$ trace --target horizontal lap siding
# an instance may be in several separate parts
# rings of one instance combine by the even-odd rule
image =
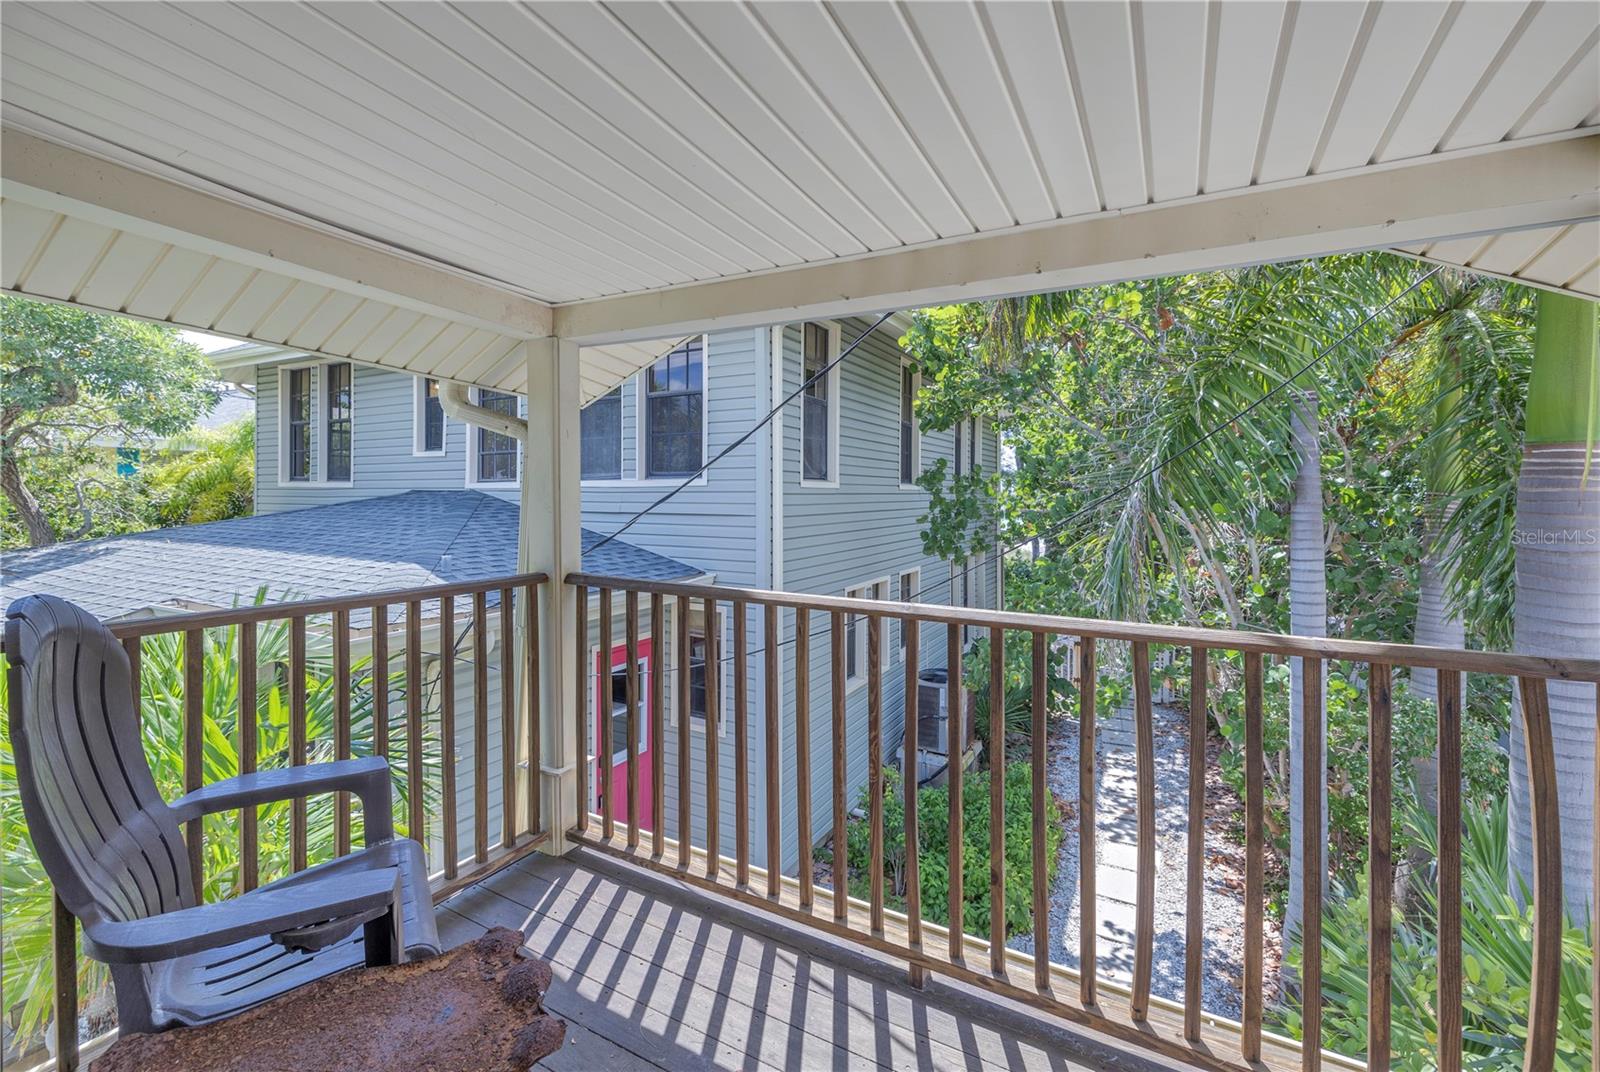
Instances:
[[[769,582],[760,545],[767,528],[759,519],[770,463],[763,436],[758,434],[716,464],[701,483],[696,482],[640,520],[622,538],[630,543],[714,573],[719,583],[763,587]],[[768,410],[767,331],[756,329],[711,334],[707,352],[707,439],[704,456],[709,459],[748,430]],[[613,532],[681,481],[584,481],[582,492],[584,525],[600,533]],[[719,848],[731,855],[734,842],[734,737],[732,721],[732,636],[727,627],[721,632],[723,725],[719,738]],[[678,750],[674,637],[669,599],[668,641],[659,667],[667,673],[664,748],[665,833],[677,839]],[[637,477],[641,377],[636,375],[622,385],[622,473],[629,478]],[[705,844],[705,739],[701,729],[691,729],[691,841]],[[749,692],[752,717],[752,765],[759,772],[762,689],[759,655],[753,655]],[[613,616],[612,645],[622,646],[626,633],[620,595]],[[760,646],[760,613],[753,607],[749,616],[748,644],[752,653]],[[765,857],[759,822],[752,833],[752,853],[759,859]],[[648,632],[649,598],[640,597],[641,636]],[[752,812],[758,816],[763,806],[758,778],[752,785]],[[590,610],[590,645],[598,645],[598,613]],[[731,609],[723,603],[723,613],[731,620]]]
[[[801,418],[797,406],[786,413],[784,430],[783,575],[786,590],[832,595],[886,577],[892,599],[901,571],[920,568],[920,591],[927,602],[950,603],[950,563],[924,553],[921,537],[929,496],[922,489],[899,486],[899,383],[901,355],[892,333],[879,330],[840,365],[840,487],[832,488],[801,486]],[[820,843],[831,834],[832,797],[831,658],[828,616],[813,613],[810,675],[811,799],[813,837]],[[883,683],[884,760],[889,763],[904,736],[904,664],[899,653],[899,624],[887,623]],[[864,684],[849,692],[846,699],[848,803],[853,808],[867,779],[867,690]],[[785,699],[782,766],[788,771],[795,755],[793,622],[785,617],[783,667]],[[801,383],[800,327],[791,324],[783,333],[785,395]],[[953,463],[954,432],[922,434],[919,461],[924,471],[941,458]],[[929,625],[921,630],[920,669],[945,666],[945,631]],[[796,810],[790,800],[783,809],[783,868],[792,872],[798,858]],[[849,346],[867,323],[849,319],[841,324],[841,347]],[[991,464],[996,452],[988,447],[984,464]]]

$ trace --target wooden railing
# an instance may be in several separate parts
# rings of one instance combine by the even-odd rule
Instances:
[[[172,615],[113,624],[130,660],[134,703],[140,705],[144,657],[150,639],[171,633],[181,637],[182,781],[185,793],[203,785],[207,713],[206,645],[232,643],[237,672],[233,697],[237,769],[242,774],[257,770],[261,722],[259,706],[263,630],[287,628],[287,639],[273,632],[288,698],[288,764],[305,765],[318,745],[326,759],[347,759],[357,752],[386,757],[404,778],[406,807],[396,826],[429,849],[435,902],[526,855],[549,840],[540,813],[540,594],[549,578],[530,572],[480,581]],[[54,1039],[57,1069],[73,1069],[79,1063],[76,923],[57,898],[54,921]],[[470,854],[457,845],[458,811],[455,663],[469,658],[473,674],[471,711],[472,831]],[[231,889],[252,890],[262,881],[257,810],[243,809],[235,826],[239,870]],[[326,666],[333,705],[331,739],[313,740],[309,731],[307,682],[319,680],[319,666]],[[306,801],[295,800],[289,813],[290,871],[310,865]],[[499,639],[499,741],[490,739],[489,639],[493,612]],[[339,793],[334,804],[333,854],[351,852],[354,822],[349,794]],[[205,890],[205,830],[197,820],[183,832],[196,892]],[[352,699],[359,693],[370,707],[369,739],[357,741],[352,734]],[[490,754],[498,743],[500,823],[491,831]],[[425,710],[424,658],[438,659],[437,702]],[[398,697],[405,714],[401,741],[390,740],[391,703]],[[365,672],[352,676],[352,641],[365,647]],[[528,718],[519,716],[519,689],[529,697]],[[398,657],[390,637],[404,627]],[[528,763],[529,774],[518,777],[519,756]]]
[[[1391,887],[1391,671],[1396,665],[1438,670],[1439,808],[1438,1067],[1461,1069],[1461,725],[1463,673],[1513,676],[1519,685],[1533,800],[1533,967],[1524,1068],[1541,1072],[1553,1067],[1561,950],[1562,896],[1554,757],[1545,683],[1552,678],[1600,683],[1600,662],[1080,619],[581,575],[566,578],[576,589],[579,698],[576,727],[582,756],[599,755],[598,813],[591,812],[587,762],[579,764],[577,840],[708,890],[906,960],[916,984],[930,971],[965,981],[1206,1069],[1390,1067]],[[1046,662],[1053,637],[1076,637],[1079,645],[1079,816],[1095,816],[1097,643],[1126,642],[1133,685],[1137,825],[1134,960],[1127,985],[1101,978],[1096,969],[1095,823],[1080,821],[1080,971],[1007,948],[1004,912],[993,911],[987,936],[963,933],[961,764],[951,762],[949,816],[918,816],[914,791],[904,793],[906,899],[903,913],[884,904],[884,622],[902,622],[908,706],[916,695],[921,626],[944,627],[946,667],[960,667],[962,627],[984,628],[991,641],[990,741],[1005,740],[1004,651],[1011,633],[1027,637],[1032,657],[1032,913],[1036,949],[1051,949],[1046,861]],[[1322,1049],[1321,879],[1326,869],[1319,820],[1326,779],[1306,779],[1303,960],[1298,974],[1305,1044],[1265,1030],[1263,931],[1265,891],[1263,675],[1268,656],[1304,659],[1304,711],[1320,712],[1323,663],[1337,659],[1366,667],[1370,710],[1369,1020],[1365,1062]],[[799,866],[792,877],[750,860],[751,824],[764,821],[770,859],[784,859],[779,813],[750,814],[749,661],[758,654],[763,668],[765,739],[774,742],[781,732],[780,632],[784,615],[792,618],[795,740],[810,742],[812,615],[826,621],[830,647],[832,830],[843,829],[848,809],[845,644],[846,620],[864,622],[870,876],[866,901],[848,895],[846,852],[834,851],[830,889],[812,880],[811,748],[799,747],[790,771],[781,770],[776,748],[766,748],[764,800],[793,800]],[[1206,728],[1209,657],[1224,652],[1243,653],[1246,874],[1242,1022],[1214,1015],[1201,1006]],[[1152,645],[1186,648],[1191,654],[1184,1001],[1165,1001],[1151,992],[1156,862],[1154,750],[1150,663]],[[719,820],[722,785],[717,732],[705,732],[703,774],[696,778],[690,754],[687,622],[695,605],[711,623],[723,605],[732,610],[733,857],[728,861]],[[662,794],[669,758],[662,747],[665,673],[652,673],[650,776],[656,821],[641,831],[637,753],[639,620],[641,595],[648,596],[650,635],[659,645],[669,602],[676,621],[677,839],[666,837]],[[592,705],[585,691],[592,662],[586,606],[597,591],[599,651],[613,650],[615,593],[624,593],[626,795],[622,821],[613,812],[611,704]],[[949,822],[950,928],[925,920],[918,886],[918,823]],[[990,778],[990,904],[1002,905],[1005,878],[1003,778]],[[717,726],[720,664],[715,628],[705,630],[707,727]],[[916,786],[916,719],[907,714],[903,786]],[[1307,771],[1326,770],[1319,733],[1306,732],[1302,759]],[[947,740],[962,742],[965,705],[952,696]],[[763,615],[761,648],[748,652],[746,626],[752,611]],[[690,833],[693,800],[703,801],[704,829]],[[598,715],[598,743],[590,749],[589,724]]]

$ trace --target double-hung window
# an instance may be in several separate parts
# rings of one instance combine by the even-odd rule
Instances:
[[[868,647],[870,631],[866,615],[852,614],[846,617],[845,631],[846,651],[846,681],[848,689],[866,683],[869,651]],[[886,600],[888,596],[888,581],[879,581],[849,589],[845,593],[847,598],[878,600]],[[880,631],[880,656],[887,656],[887,636]]]
[[[829,484],[837,481],[837,441],[838,369],[830,367],[837,341],[836,329],[829,325],[809,322],[803,325],[802,374],[802,479]]]
[[[325,382],[325,462],[324,479],[333,482],[349,481],[351,477],[352,451],[352,366],[348,363],[335,363],[324,366]]]
[[[580,436],[581,478],[587,480],[618,480],[621,476],[622,453],[621,448],[621,420],[622,390],[620,386],[595,399],[582,409],[580,416]]]
[[[920,451],[919,432],[914,415],[914,402],[917,385],[917,374],[912,365],[903,362],[901,366],[900,397],[899,484],[904,485],[914,485],[919,474],[919,455]]]
[[[515,482],[517,478],[518,445],[515,438],[481,428],[475,428],[475,477],[477,483],[504,483]],[[516,394],[480,388],[477,394],[477,405],[492,411],[515,417],[518,412],[518,400]]]
[[[306,482],[311,480],[313,422],[312,418],[313,402],[312,390],[313,370],[309,366],[289,369],[285,381],[286,451],[285,478],[290,481]]]
[[[920,569],[912,569],[900,573],[897,583],[896,600],[901,603],[911,603],[917,601],[920,587]],[[906,657],[905,624],[904,620],[897,620],[896,625],[898,632],[898,649],[900,661],[904,662]]]
[[[698,471],[703,461],[704,433],[704,336],[687,341],[657,361],[644,375],[644,413],[643,430],[644,476],[652,478],[687,477]]]
[[[417,380],[416,409],[414,416],[414,454],[442,454],[445,450],[445,417],[440,396],[441,385],[437,379],[423,377]]]

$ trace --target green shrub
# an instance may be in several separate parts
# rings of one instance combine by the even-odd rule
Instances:
[[[1525,888],[1520,902],[1507,889],[1509,866],[1506,804],[1503,797],[1486,809],[1467,808],[1464,826],[1462,874],[1463,1018],[1466,1067],[1486,1070],[1521,1069],[1526,1038],[1532,963],[1532,916]],[[1419,907],[1410,919],[1397,912],[1394,922],[1392,1008],[1393,1068],[1420,1072],[1437,1067],[1437,889],[1430,881],[1418,897]],[[1323,924],[1324,1046],[1352,1057],[1364,1055],[1370,1001],[1367,980],[1367,883],[1365,874],[1330,898]],[[1556,1068],[1575,1072],[1590,1069],[1592,927],[1568,921],[1563,935]],[[1437,829],[1430,815],[1415,807],[1405,818],[1413,838],[1436,853]],[[1289,1008],[1279,1013],[1280,1026],[1297,1038],[1300,1034],[1300,1012]],[[1297,947],[1290,950],[1289,963],[1298,970],[1302,952]]]
[[[1032,831],[1031,769],[1028,763],[1014,763],[1005,772],[1005,915],[1008,934],[1026,934],[1032,931],[1033,838]],[[989,771],[968,772],[963,779],[963,927],[968,934],[988,935],[990,918],[989,861]],[[918,854],[922,917],[942,925],[949,924],[949,788],[928,786],[918,793]],[[904,814],[900,771],[886,769],[884,803],[886,903],[897,910],[904,907]],[[865,896],[870,882],[870,825],[865,817],[847,823],[847,845],[853,895]],[[1063,828],[1062,816],[1052,796],[1046,794],[1046,861],[1048,881],[1054,880]],[[865,814],[871,799],[864,790],[859,805]]]

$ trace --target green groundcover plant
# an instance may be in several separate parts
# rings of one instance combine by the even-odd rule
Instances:
[[[7,719],[0,717],[0,886],[4,891],[4,1011],[11,1034],[8,1056],[23,1053],[39,1043],[52,1013],[52,889],[30,842],[19,794]],[[179,633],[147,637],[142,643],[142,725],[144,749],[160,792],[169,800],[183,794],[183,641]],[[238,662],[235,628],[206,630],[204,648],[203,777],[207,784],[239,774]],[[353,754],[370,754],[372,737],[372,671],[368,657],[354,659],[349,684],[337,683],[314,651],[306,672],[308,761],[334,760],[333,728],[337,688],[350,687]],[[288,626],[281,622],[261,627],[258,636],[257,752],[262,770],[287,764],[290,740]],[[241,876],[239,814],[225,813],[204,819],[204,899],[209,902],[237,895]],[[259,873],[262,884],[288,874],[291,864],[289,802],[279,802],[258,808]],[[405,831],[407,811],[405,703],[391,699],[389,736],[397,830]],[[307,854],[312,864],[334,856],[334,797],[325,793],[307,800]],[[102,1004],[109,978],[102,965],[80,959],[79,992],[85,1009]],[[437,792],[437,741],[424,740],[425,785]],[[360,844],[361,822],[359,802],[353,806],[353,844]],[[5,675],[0,673],[0,706],[9,710]],[[392,696],[404,690],[403,676],[394,675],[389,683]]]
[[[1526,888],[1516,897],[1508,886],[1507,808],[1503,797],[1485,809],[1467,807],[1464,825],[1462,871],[1463,1048],[1466,1067],[1481,1070],[1521,1069],[1526,1039],[1532,965],[1532,915]],[[1393,945],[1392,1026],[1393,1068],[1418,1072],[1437,1068],[1438,894],[1431,876],[1422,876],[1413,912],[1395,915]],[[1354,1058],[1364,1055],[1370,998],[1367,982],[1367,881],[1364,873],[1332,897],[1323,922],[1324,1046]],[[1568,919],[1563,933],[1556,1068],[1576,1072],[1591,1069],[1593,923]],[[1433,852],[1437,845],[1437,825],[1424,809],[1411,808],[1405,820],[1414,838]],[[1289,1007],[1278,1014],[1281,1027],[1298,1038],[1301,1030],[1300,1011]],[[1289,963],[1298,971],[1302,952],[1297,946],[1289,952]]]
[[[1031,769],[1027,762],[1009,764],[1005,771],[1005,915],[1008,934],[1026,934],[1032,931],[1033,842],[1032,835]],[[966,773],[962,787],[963,827],[963,927],[967,933],[988,935],[990,917],[989,847],[990,841],[989,770]],[[949,924],[949,788],[943,786],[922,788],[918,794],[918,856],[922,917],[943,926]],[[885,877],[886,903],[897,910],[904,907],[905,830],[901,772],[887,767],[884,780]],[[870,880],[870,824],[863,816],[847,823],[847,849],[853,895],[866,896]],[[1054,799],[1046,794],[1046,863],[1048,880],[1054,880],[1064,823]],[[865,816],[871,799],[864,789],[858,810]]]

